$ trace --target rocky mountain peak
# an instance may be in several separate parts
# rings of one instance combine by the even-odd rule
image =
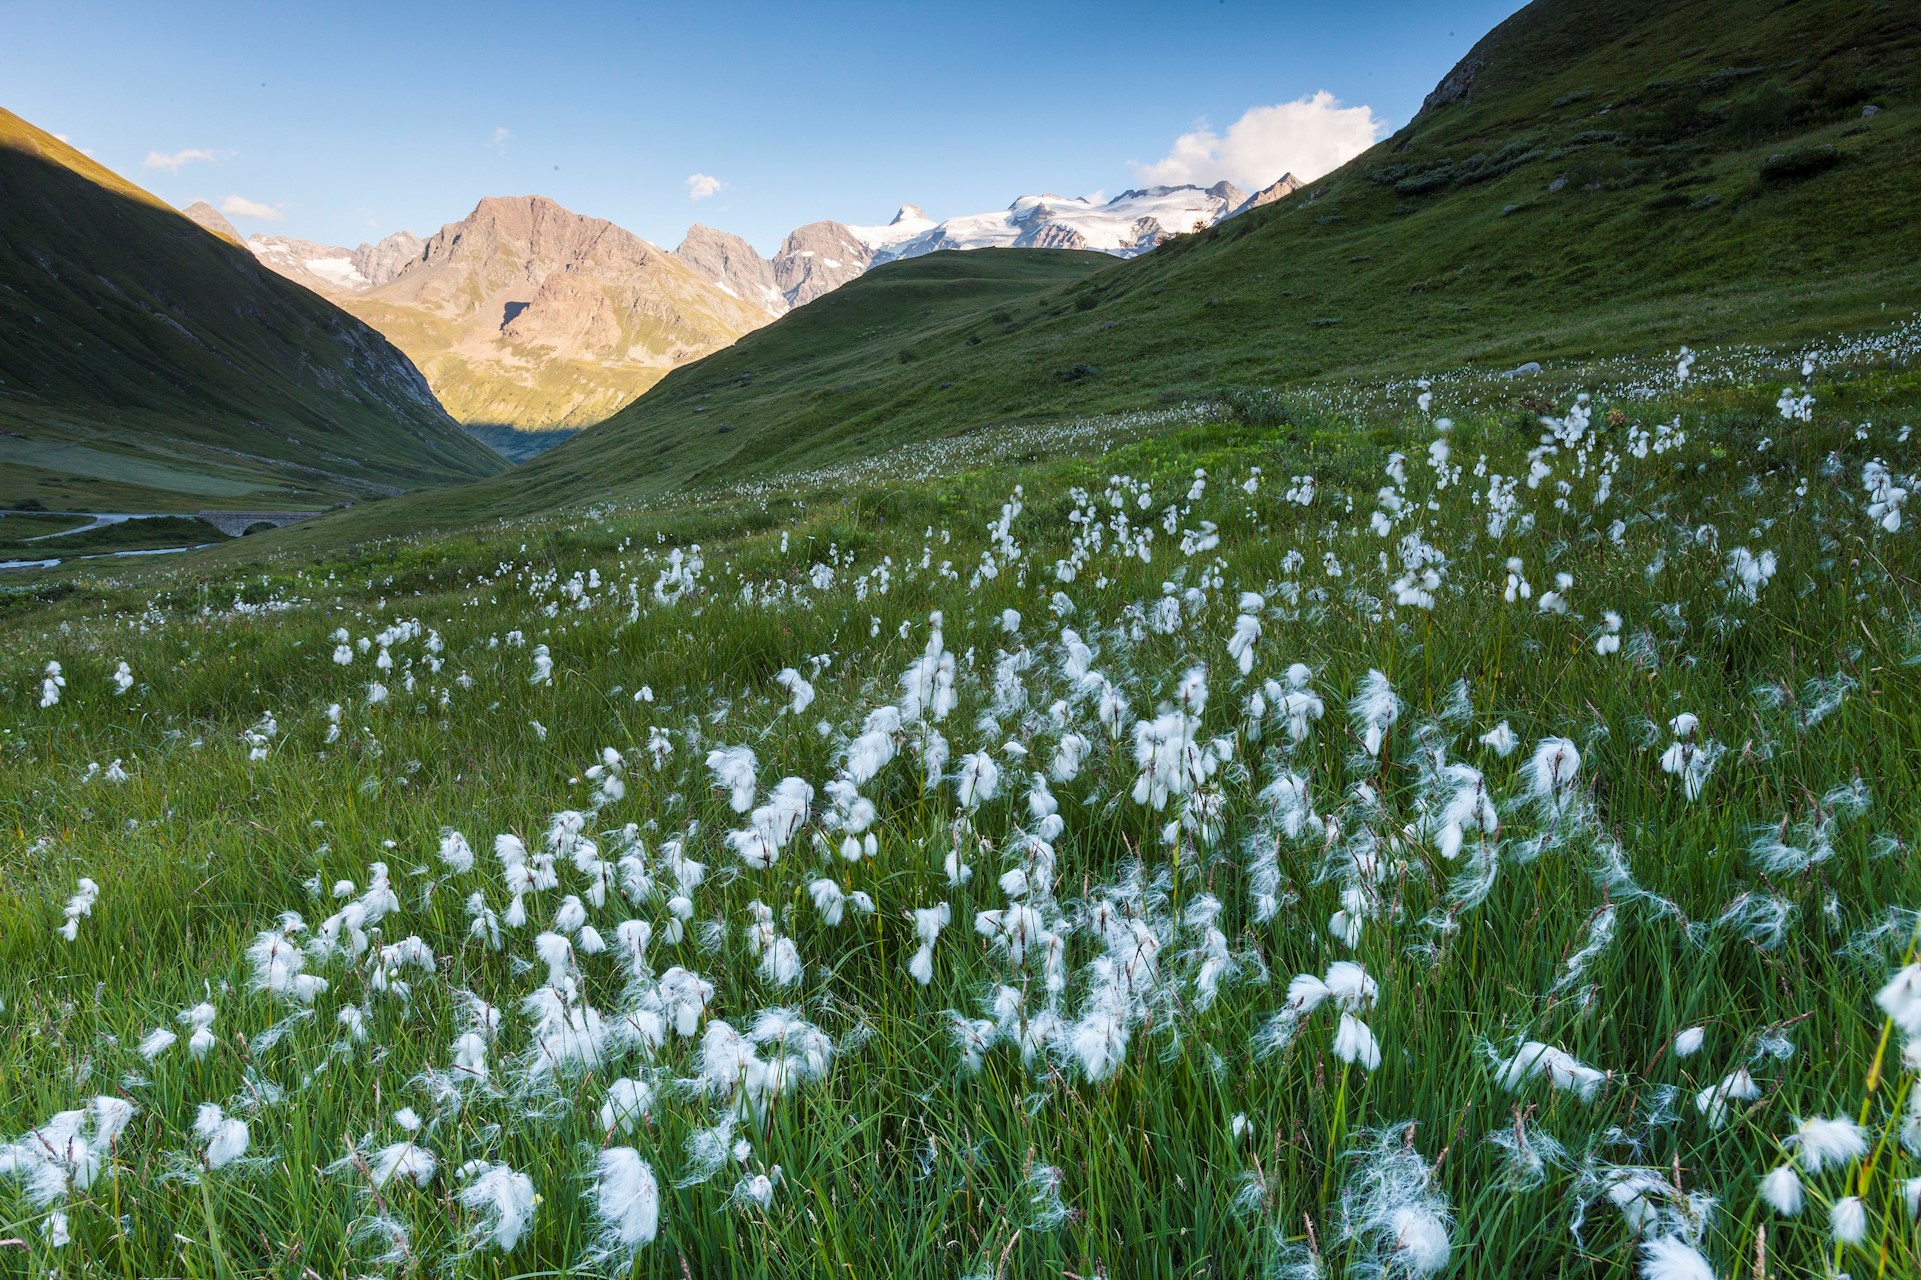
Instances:
[[[773,265],[763,258],[741,237],[695,223],[673,255],[696,273],[728,294],[760,306],[776,316],[788,310],[788,301],[777,284]]]
[[[1232,217],[1253,209],[1273,203],[1295,192],[1305,185],[1291,173],[1287,173],[1268,186],[1244,198],[1225,216]]]
[[[412,233],[404,230],[392,234],[373,244],[362,243],[349,256],[356,270],[368,281],[368,287],[377,287],[390,281],[422,257],[425,242]]]
[[[244,239],[223,214],[206,201],[197,201],[182,210],[183,215],[207,230],[238,245],[244,245]]]

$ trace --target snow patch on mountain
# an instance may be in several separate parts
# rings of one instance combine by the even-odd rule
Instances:
[[[954,217],[876,249],[872,265],[950,249],[1049,247],[1094,250],[1128,258],[1150,250],[1168,236],[1211,226],[1240,208],[1249,195],[1226,181],[1204,188],[1192,185],[1162,186],[1128,191],[1105,202],[1047,194],[1021,196],[1003,211]]]

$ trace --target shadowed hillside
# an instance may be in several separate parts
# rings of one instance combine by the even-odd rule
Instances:
[[[504,469],[500,457],[465,435],[444,413],[411,363],[385,339],[323,299],[276,276],[239,249],[20,118],[0,112],[0,432],[0,504],[35,498],[50,507],[156,510],[260,505],[309,506],[486,476]]]

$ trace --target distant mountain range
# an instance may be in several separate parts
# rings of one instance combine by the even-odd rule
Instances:
[[[1290,174],[1252,196],[1232,185],[1153,187],[1101,201],[1052,195],[1022,196],[1004,210],[937,221],[907,204],[884,226],[822,221],[796,228],[769,260],[739,236],[696,224],[671,254],[604,220],[578,215],[541,196],[485,198],[470,215],[424,240],[406,230],[351,249],[259,233],[244,240],[218,211],[202,201],[183,211],[212,232],[249,248],[263,265],[330,298],[386,335],[418,364],[446,409],[464,424],[544,432],[592,425],[630,403],[673,367],[702,356],[886,263],[944,250],[988,248],[1069,248],[1132,258],[1179,234],[1206,228],[1289,194],[1301,185]],[[509,453],[525,451],[508,437]]]
[[[1131,190],[1104,202],[1046,194],[1020,197],[1003,210],[936,221],[909,203],[886,225],[865,226],[826,221],[810,223],[791,232],[771,261],[759,259],[744,242],[726,235],[735,247],[724,274],[705,264],[708,244],[724,235],[697,225],[677,252],[715,283],[732,288],[740,280],[752,280],[756,293],[776,313],[808,302],[885,263],[939,251],[987,248],[1057,248],[1091,250],[1125,258],[1145,253],[1173,235],[1206,229],[1247,210],[1280,200],[1303,185],[1289,173],[1253,195],[1223,181],[1207,188],[1188,185]]]

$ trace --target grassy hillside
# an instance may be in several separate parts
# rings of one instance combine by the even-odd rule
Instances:
[[[701,497],[278,559],[255,537],[221,551],[253,562],[86,565],[35,600],[0,589],[0,1211],[5,1275],[765,1278],[1106,1276],[1139,1280],[1779,1277],[1921,1275],[1910,1179],[1921,1178],[1921,1053],[1874,997],[1914,955],[1921,772],[1921,534],[1885,509],[1921,465],[1921,325],[1823,361],[1804,420],[1784,421],[1775,399],[1799,365],[1706,349],[1683,384],[1670,363],[1640,362],[1586,407],[1558,387],[1551,447],[1515,382],[1450,374],[1423,413],[1404,381],[1378,417],[1321,405],[1270,427],[1215,416],[1100,456],[776,484],[730,507]],[[659,1215],[613,1214],[606,1159],[648,1164]],[[47,1157],[64,1115],[91,1142],[84,1180]],[[708,753],[752,754],[746,804],[731,802]],[[1781,1166],[1806,1207],[1784,1217],[1757,1190]],[[1828,1224],[1856,1196],[1864,1221],[1837,1245]],[[211,1147],[203,1104],[246,1128]],[[138,1108],[108,1140],[114,1099]]]
[[[893,313],[873,324],[804,308],[732,350],[680,371],[613,419],[543,456],[498,492],[507,509],[532,510],[564,498],[631,494],[855,456],[882,444],[964,431],[982,423],[1122,409],[1206,394],[1220,387],[1584,356],[1724,340],[1788,339],[1830,328],[1888,322],[1921,303],[1921,65],[1921,8],[1855,0],[1538,0],[1483,39],[1418,118],[1354,162],[1294,196],[1129,262],[1054,281],[1040,264],[1004,280],[1004,300],[966,312]],[[841,305],[884,304],[889,276],[879,272]],[[967,261],[925,269],[967,275]]]
[[[1114,260],[1098,253],[1051,250],[984,250],[935,254],[881,267],[701,361],[675,370],[643,399],[669,408],[639,416],[624,412],[610,424],[577,435],[495,481],[413,498],[390,509],[344,513],[319,527],[343,537],[419,524],[454,525],[471,519],[551,510],[605,496],[655,494],[812,462],[859,458],[900,442],[887,420],[832,418],[831,408],[898,370],[918,370],[918,350],[971,332],[1028,298],[1083,279]],[[957,432],[985,420],[956,409],[947,420]],[[928,392],[936,404],[946,404],[937,385]],[[570,456],[557,466],[551,459],[564,451]],[[788,431],[786,422],[802,424],[806,430]]]
[[[309,507],[487,476],[504,469],[503,459],[459,430],[435,402],[419,374],[391,344],[340,309],[258,265],[250,254],[199,227],[157,199],[17,117],[0,110],[0,471],[0,505],[37,498],[44,506],[158,511],[212,508]]]

